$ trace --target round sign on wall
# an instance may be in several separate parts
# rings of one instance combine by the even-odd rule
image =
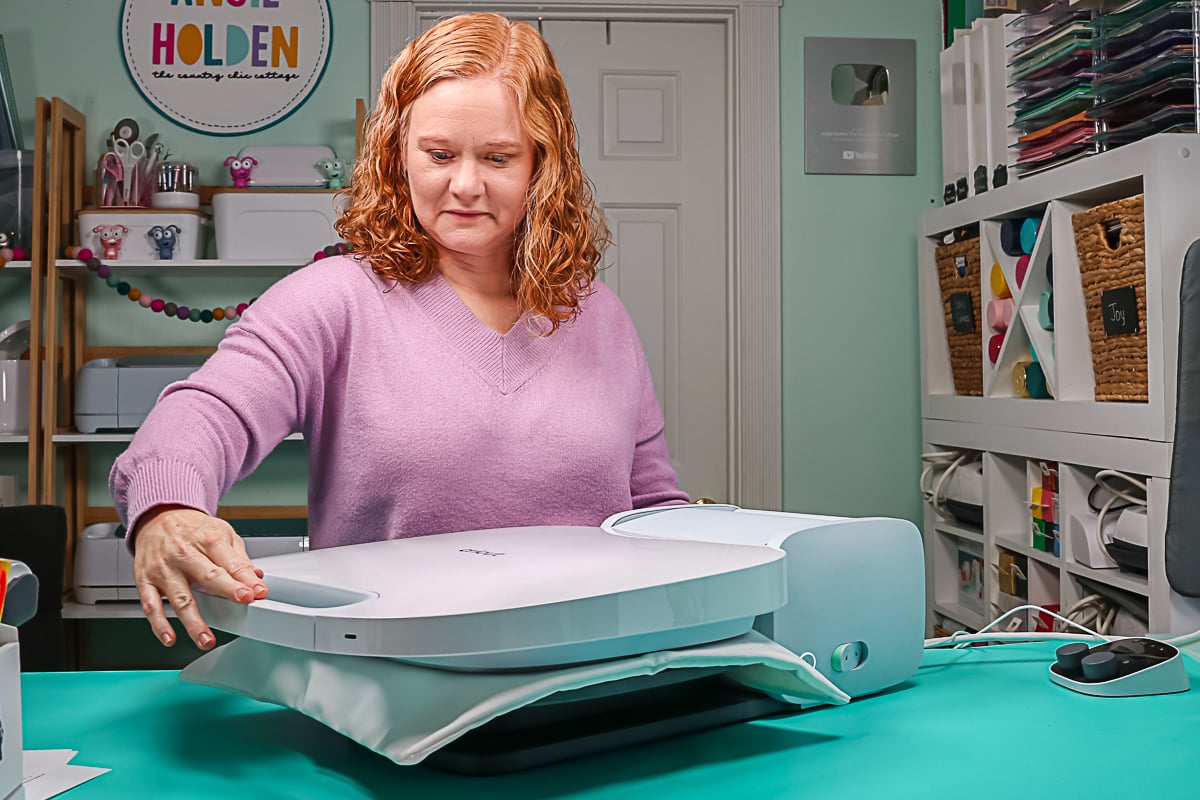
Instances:
[[[246,134],[273,125],[300,107],[321,79],[332,44],[332,23],[328,0],[124,0],[121,28],[122,48],[129,73],[142,94],[165,116],[192,130],[218,135]]]

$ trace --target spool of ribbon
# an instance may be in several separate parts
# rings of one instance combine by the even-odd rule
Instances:
[[[988,327],[998,332],[1003,333],[1009,328],[1015,307],[1014,299],[1008,298],[999,298],[989,301],[986,311]]]
[[[1033,250],[1041,224],[1041,218],[1031,217],[1025,219],[1021,225],[1019,237],[1021,252],[1025,254],[1031,254]]]
[[[1026,369],[1025,385],[1030,397],[1037,399],[1045,399],[1050,397],[1042,365],[1038,362],[1032,362]]]
[[[1022,254],[1021,241],[1021,233],[1022,219],[1005,219],[1001,221],[1000,240],[1001,249],[1006,255],[1015,257]]]
[[[1016,282],[1018,289],[1022,288],[1027,274],[1030,263],[1030,255],[1021,255],[1018,259],[1016,263],[1015,273],[1016,277]]]
[[[1000,333],[996,333],[989,338],[988,347],[988,354],[990,362],[994,364],[997,362],[1004,338],[1004,334]]]
[[[1054,331],[1053,316],[1053,296],[1051,290],[1046,290],[1041,293],[1039,300],[1038,317],[1038,324],[1045,330],[1050,331]]]
[[[1012,372],[1012,382],[1014,395],[1019,398],[1027,398],[1030,396],[1026,386],[1026,368],[1034,362],[1027,360],[1020,360],[1014,366]]]
[[[995,262],[992,267],[990,273],[990,283],[993,295],[1000,298],[1006,298],[1011,297],[1011,292],[1009,288],[1001,266],[999,262]]]

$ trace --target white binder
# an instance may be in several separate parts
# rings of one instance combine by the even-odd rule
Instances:
[[[942,114],[943,181],[945,188],[944,200],[947,204],[966,198],[968,189],[967,174],[968,155],[967,150],[965,56],[965,40],[960,36],[940,54]]]
[[[985,101],[984,82],[985,61],[984,30],[977,24],[962,37],[965,47],[964,57],[967,131],[967,172],[969,195],[974,196],[986,192],[991,184],[988,166],[988,108]]]
[[[1013,127],[1014,111],[1011,105],[1018,97],[1018,93],[1009,88],[1008,65],[1009,47],[1020,31],[1009,24],[1012,16],[976,20],[983,43],[983,91],[986,110],[986,159],[990,188],[997,188],[1015,176],[1009,174],[1016,155],[1015,146],[1020,133]]]

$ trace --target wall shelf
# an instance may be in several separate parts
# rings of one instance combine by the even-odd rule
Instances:
[[[1090,579],[1095,582],[1114,587],[1139,595],[1146,596],[1150,594],[1147,577],[1134,574],[1123,573],[1116,569],[1093,569],[1078,563],[1064,563],[1063,568],[1070,574]]]
[[[74,600],[63,601],[62,610],[62,616],[64,620],[139,620],[144,618],[140,603],[136,601],[112,601],[93,604],[81,603]],[[164,603],[164,610],[167,618],[174,618],[176,614],[169,604]]]
[[[135,434],[134,432],[114,432],[110,433],[56,433],[52,436],[54,444],[87,444],[110,443],[126,443],[131,442]],[[303,434],[295,433],[285,437],[284,441],[303,441]],[[0,445],[4,440],[0,436]]]
[[[940,520],[934,525],[934,529],[941,533],[976,542],[982,544],[984,540],[984,536],[981,530]]]
[[[153,277],[229,278],[234,277],[277,278],[307,265],[303,263],[281,263],[277,261],[246,261],[207,259],[163,261],[115,260],[103,262],[123,277]],[[92,273],[77,260],[59,259],[57,263],[58,270],[62,276],[69,278],[89,277]]]
[[[962,604],[946,603],[934,603],[932,609],[936,612],[952,619],[962,624],[962,626],[973,630],[977,630],[985,626],[987,622],[984,615]]]
[[[1060,563],[1061,559],[1053,554],[1034,548],[1032,545],[1017,541],[1013,536],[998,534],[994,539],[995,546],[1027,557],[1045,564],[1057,567]]]

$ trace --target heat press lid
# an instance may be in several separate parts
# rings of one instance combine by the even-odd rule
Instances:
[[[849,520],[843,517],[743,509],[735,505],[721,504],[703,504],[654,507],[614,514],[602,523],[602,529],[619,535],[638,538],[681,539],[748,545],[764,545],[779,548],[792,534],[809,529],[846,524]]]
[[[389,657],[459,669],[525,668],[615,657],[717,640],[749,631],[755,617],[786,604],[784,553],[774,548],[722,543],[628,538],[590,527],[543,526],[461,532],[369,543],[266,558],[256,561],[270,590],[269,599],[246,606],[198,594],[200,612],[212,627],[276,644],[320,652]]]

